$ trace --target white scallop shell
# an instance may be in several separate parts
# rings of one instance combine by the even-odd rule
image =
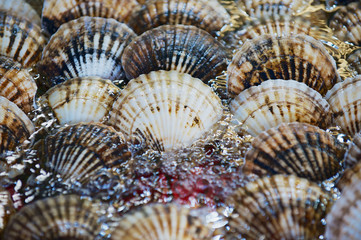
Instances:
[[[40,17],[33,7],[24,0],[1,0],[0,3],[0,9],[11,13],[20,18],[25,18],[30,21],[38,25],[39,27],[41,24]]]

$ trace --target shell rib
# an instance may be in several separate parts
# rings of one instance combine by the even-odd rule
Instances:
[[[88,77],[84,78],[76,78],[68,80],[48,90],[41,98],[40,105],[44,107],[49,106],[61,125],[68,124],[72,124],[82,122],[102,122],[107,115],[113,103],[120,93],[120,89],[113,84],[110,80],[106,80],[96,77]]]
[[[275,175],[271,177],[266,177],[249,183],[244,187],[238,189],[228,198],[227,203],[234,208],[234,212],[230,215],[229,220],[230,229],[236,239],[240,239],[244,238],[248,240],[257,239],[316,239],[324,232],[324,226],[321,221],[327,214],[330,203],[330,196],[317,185],[305,179],[292,176]]]
[[[326,180],[337,175],[342,168],[341,163],[345,152],[342,146],[332,135],[317,127],[311,125],[300,123],[293,123],[285,124],[281,123],[277,128],[272,128],[260,134],[252,143],[252,148],[246,154],[245,159],[246,163],[243,169],[244,173],[248,174],[253,173],[260,176],[279,174],[293,174],[312,181],[318,182]]]
[[[228,74],[227,86],[229,95],[233,98],[245,89],[270,79],[292,79],[304,83],[324,95],[334,84],[340,80],[337,70],[336,64],[334,60],[321,43],[309,36],[300,34],[302,35],[296,35],[277,37],[267,35],[245,42],[241,48],[235,55],[227,70]]]
[[[29,21],[38,25],[39,26],[41,26],[40,16],[38,14],[32,6],[25,1],[23,0],[1,0],[0,3],[0,10],[3,10],[17,17],[21,18],[25,18]]]
[[[244,126],[249,134],[255,136],[268,129],[274,127],[283,122],[302,122],[325,127],[330,123],[329,104],[324,100],[320,94],[303,83],[298,82],[291,80],[271,80],[262,83],[261,85],[252,87],[243,91],[235,98],[230,103],[230,110],[236,119]]]
[[[345,161],[346,167],[351,167],[358,163],[359,162],[361,162],[361,132],[360,132],[355,135],[353,140],[350,144],[348,150],[345,155]]]
[[[220,118],[222,114],[222,106],[219,98],[211,89],[211,88],[198,79],[194,78],[187,74],[179,73],[175,71],[156,71],[139,77],[130,81],[114,104],[110,113],[109,124],[120,130],[133,142],[140,139],[144,139],[153,149],[161,151],[183,146],[187,146],[200,137],[216,123]]]
[[[71,21],[62,25],[58,30],[51,38],[49,42],[44,49],[42,59],[39,67],[39,71],[48,77],[51,82],[51,87],[62,81],[73,78],[78,77],[97,76],[105,79],[116,80],[124,79],[125,76],[121,64],[121,56],[126,45],[130,42],[132,38],[136,36],[132,30],[124,24],[118,22],[113,19],[109,19],[94,17],[81,17],[81,18]]]
[[[147,74],[152,71],[163,70],[175,70],[189,74],[206,82],[220,74],[227,68],[227,56],[224,48],[221,44],[205,31],[193,26],[177,25],[164,25],[148,31],[133,40],[125,49],[122,58],[122,62],[124,70],[128,79],[132,79],[137,77],[142,74]]]
[[[226,24],[230,22],[230,16],[222,5],[216,0],[149,0],[151,1],[146,1],[144,5],[140,5],[133,11],[128,24],[138,35],[153,28],[163,25],[175,25],[179,24],[188,25],[192,25],[207,31],[208,32],[213,35],[218,31]]]

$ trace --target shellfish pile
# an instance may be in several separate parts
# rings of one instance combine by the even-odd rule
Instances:
[[[0,142],[0,239],[7,239],[229,239],[361,239],[360,231],[361,139],[361,48],[361,6],[359,2],[338,3],[330,1],[286,0],[46,0],[39,2],[20,0],[0,0]]]

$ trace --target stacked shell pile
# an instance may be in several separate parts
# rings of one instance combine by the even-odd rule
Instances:
[[[0,237],[4,239],[140,239],[158,240],[207,239],[361,239],[361,192],[361,74],[360,52],[361,36],[361,3],[334,4],[327,0],[324,6],[312,0],[208,0],[43,0],[41,16],[24,0],[0,0]],[[341,47],[348,49],[344,57],[338,54]],[[345,79],[342,73],[345,68],[351,77]],[[325,21],[316,22],[316,14]]]

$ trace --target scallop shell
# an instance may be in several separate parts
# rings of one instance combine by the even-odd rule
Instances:
[[[152,71],[161,70],[175,70],[189,74],[206,82],[210,79],[214,78],[227,68],[227,58],[225,50],[221,44],[205,31],[193,26],[177,25],[164,25],[148,31],[133,40],[125,49],[122,58],[122,62],[124,70],[128,79],[132,79],[137,77],[142,74],[146,74]]]
[[[35,130],[33,123],[30,120],[24,112],[19,109],[16,105],[5,98],[0,96],[0,153],[4,153],[5,151],[10,150],[10,151],[14,150],[30,137],[30,136]]]
[[[360,23],[361,19],[361,2],[353,2],[345,6],[341,6],[337,12],[333,15],[329,21],[329,26],[333,31],[334,35],[342,41],[347,41],[359,45],[361,44],[361,27]]]
[[[349,78],[335,85],[331,90],[327,92],[326,99],[329,103],[334,116],[334,119],[337,125],[340,126],[343,131],[352,136],[361,131],[361,97],[360,93],[361,89],[361,75],[358,75],[352,78]]]
[[[253,173],[260,176],[278,174],[293,174],[312,181],[318,182],[326,180],[337,175],[342,168],[342,161],[345,152],[342,145],[330,134],[323,130],[311,125],[302,123],[291,123],[287,124],[283,123],[276,128],[272,128],[260,134],[252,143],[252,148],[246,154],[245,159],[246,163],[243,169],[244,173],[248,174]]]
[[[324,232],[324,225],[321,220],[326,216],[331,204],[330,197],[328,193],[324,191],[317,185],[305,179],[292,176],[275,175],[271,177],[266,177],[249,183],[244,187],[238,189],[231,195],[227,201],[230,206],[234,208],[234,212],[230,215],[229,220],[230,230],[237,239],[243,238],[248,240],[255,239],[317,239]]]
[[[149,0],[151,1],[146,1],[144,5],[140,5],[133,11],[128,24],[136,33],[140,34],[146,31],[162,25],[175,25],[179,24],[188,25],[192,25],[207,31],[208,32],[213,35],[218,31],[226,24],[230,22],[230,16],[222,5],[216,0]]]
[[[76,195],[62,195],[54,197],[39,200],[25,206],[11,218],[4,234],[4,239],[20,240],[41,239],[95,239],[101,229],[101,226],[98,220],[100,216],[98,212],[99,208],[97,205],[86,199],[82,199]]]
[[[175,71],[162,71],[162,70],[143,75],[130,81],[114,104],[110,113],[109,124],[120,130],[132,141],[143,139],[154,149],[161,151],[177,147],[190,145],[194,141],[200,137],[216,123],[222,117],[222,105],[218,96],[213,92],[211,88],[198,79],[192,78],[189,74],[179,73]]]
[[[76,78],[68,80],[50,89],[41,97],[40,104],[41,106],[46,107],[47,106],[51,108],[56,118],[61,125],[68,124],[72,124],[82,122],[98,122],[103,121],[111,108],[113,103],[120,93],[120,89],[113,84],[110,80],[106,80],[96,77],[87,77],[85,78]]]
[[[48,77],[51,81],[51,87],[64,80],[78,77],[97,76],[106,79],[114,80],[124,79],[125,75],[121,63],[121,56],[126,45],[130,42],[132,38],[136,36],[132,30],[124,24],[120,23],[113,19],[109,19],[94,17],[83,17],[69,22],[62,25],[58,30],[51,38],[49,42],[44,49],[42,59],[39,67],[39,71]]]
[[[228,74],[227,84],[229,94],[233,98],[245,89],[255,85],[259,85],[263,81],[271,79],[292,79],[304,83],[324,95],[334,84],[340,80],[337,70],[336,64],[334,60],[321,43],[309,36],[305,35],[295,35],[279,37],[274,37],[270,35],[266,35],[246,42],[235,55],[227,70]]]
[[[352,166],[353,167],[348,168],[343,172],[341,177],[337,183],[337,188],[342,191],[353,182],[356,181],[360,181],[361,179],[361,162],[359,162]]]
[[[297,82],[293,80],[274,80],[264,82],[260,85],[246,89],[230,102],[230,111],[239,122],[246,127],[246,131],[251,135],[255,136],[268,129],[274,127],[283,122],[302,122],[325,127],[329,125],[330,121],[329,106],[326,100],[324,100],[320,94],[303,83]]]
[[[18,63],[9,58],[0,56],[0,96],[5,97],[14,103],[26,113],[31,111],[37,89],[36,83],[30,74],[28,70],[24,68]]]
[[[124,215],[111,235],[110,239],[135,240],[141,240],[145,239],[150,240],[174,240],[178,239],[187,240],[211,239],[212,230],[206,226],[200,218],[192,215],[190,209],[172,204],[162,205],[164,204],[152,204],[143,206],[134,211]]]
[[[30,22],[25,19],[14,16],[2,10],[0,12],[0,30],[2,34],[0,36],[0,54],[11,58],[20,63],[25,67],[29,67],[37,63],[38,60],[40,60],[42,50],[46,42],[46,41],[42,34],[39,26]]]
[[[98,123],[79,123],[79,124],[68,126],[61,129],[55,134],[47,137],[43,144],[40,154],[48,169],[54,173],[59,174],[64,182],[70,180],[76,180],[82,183],[88,181],[90,176],[94,175],[102,168],[115,167],[119,168],[127,162],[131,156],[126,143],[122,134],[118,133],[111,127]]]
[[[349,64],[349,68],[353,71],[354,71],[358,74],[361,74],[361,49],[356,49],[348,55],[346,59]]]
[[[361,181],[360,179],[354,182],[343,191],[341,197],[336,201],[326,219],[327,222],[325,235],[326,239],[331,240],[341,239],[344,240],[356,240],[361,239]]]
[[[25,18],[33,23],[37,24],[39,27],[41,24],[40,17],[33,7],[25,1],[23,0],[1,0],[0,3],[0,9],[12,14],[12,15],[16,16],[20,18]]]
[[[45,0],[44,2],[42,14],[42,24],[43,28],[51,34],[54,34],[57,30],[62,24],[81,17],[84,16],[99,17],[108,18],[112,18],[120,22],[122,22],[128,18],[132,11],[139,3],[135,0],[61,0],[63,1],[55,0]]]
[[[345,161],[346,167],[351,167],[355,165],[356,163],[361,162],[361,132],[360,132],[355,135],[353,140],[350,144],[348,150],[345,155]]]
[[[0,236],[2,236],[2,233],[5,227],[6,226],[10,216],[15,213],[15,209],[10,195],[9,192],[5,189],[1,187],[0,188]]]

